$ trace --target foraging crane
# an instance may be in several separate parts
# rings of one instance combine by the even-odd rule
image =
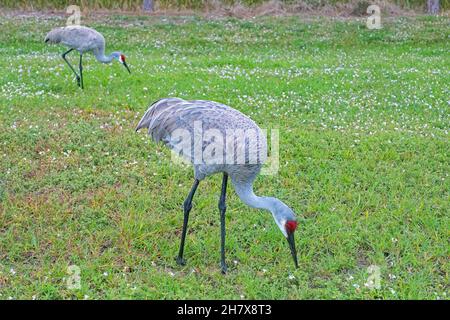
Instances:
[[[62,54],[62,57],[67,64],[76,76],[78,86],[84,89],[83,78],[82,56],[86,52],[92,52],[98,61],[102,63],[109,63],[115,60],[119,61],[128,71],[130,74],[131,72],[125,61],[125,57],[120,51],[112,52],[109,56],[105,56],[105,40],[102,34],[91,28],[83,26],[67,26],[53,29],[46,36],[44,42],[49,43],[62,44],[70,48],[70,49]],[[76,50],[80,53],[79,68],[79,75],[65,57],[68,54],[74,50]]]
[[[226,273],[227,267],[225,261],[225,218],[226,206],[225,202],[228,177],[230,177],[235,190],[242,201],[249,206],[270,211],[277,225],[289,243],[291,253],[296,267],[298,266],[294,237],[294,233],[297,227],[297,220],[295,215],[289,207],[277,198],[256,196],[253,191],[253,183],[267,157],[267,144],[265,136],[255,122],[240,112],[228,106],[211,101],[199,100],[187,101],[177,98],[164,98],[152,104],[137,125],[136,131],[144,128],[148,129],[148,133],[156,143],[160,141],[173,150],[177,151],[187,158],[194,166],[194,183],[184,203],[184,219],[179,252],[176,262],[181,265],[185,264],[183,256],[189,213],[192,207],[192,199],[201,180],[215,173],[223,173],[221,194],[218,206],[220,211],[221,229],[221,265],[222,273]],[[180,150],[179,145],[185,146],[187,141],[187,148]],[[196,144],[200,146],[200,153],[198,148]]]

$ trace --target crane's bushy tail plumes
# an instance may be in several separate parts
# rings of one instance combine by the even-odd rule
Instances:
[[[46,35],[46,36],[44,40],[45,43],[51,43],[56,44],[61,42],[61,34],[62,28],[56,28],[52,30]]]
[[[177,128],[175,123],[177,118],[173,116],[167,116],[174,112],[167,108],[185,101],[178,98],[167,98],[165,99],[161,99],[151,104],[150,108],[146,112],[138,124],[135,130],[138,131],[143,128],[147,128],[149,134],[156,143],[166,138],[168,134]]]
[[[135,130],[138,131],[143,128],[147,128],[150,129],[151,127],[151,123],[154,118],[156,111],[161,109],[170,105],[171,102],[181,102],[184,100],[177,98],[166,98],[164,99],[160,99],[152,103],[139,122]]]

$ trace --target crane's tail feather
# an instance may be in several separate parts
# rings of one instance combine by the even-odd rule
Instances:
[[[152,103],[139,122],[135,129],[135,132],[137,132],[141,129],[144,128],[149,128],[149,126],[151,121],[152,107],[160,101],[161,99],[158,100]]]
[[[152,124],[156,119],[160,120],[160,109],[163,109],[169,106],[177,103],[184,102],[184,100],[177,98],[164,98],[156,101],[152,103],[142,118],[139,122],[135,130],[136,132],[143,128],[148,128],[150,134],[153,128]],[[154,122],[153,126],[163,127],[160,122],[156,125]],[[155,137],[153,134],[152,136],[154,139]]]

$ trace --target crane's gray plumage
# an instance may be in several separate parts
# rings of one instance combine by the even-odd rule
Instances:
[[[227,164],[219,164],[215,165],[206,163],[194,164],[194,174],[197,179],[201,180],[210,175],[219,172],[227,172],[230,176],[233,182],[238,182],[244,180],[254,179],[259,172],[262,165],[267,160],[267,144],[265,136],[255,122],[240,112],[228,106],[216,102],[200,100],[187,101],[177,98],[170,98],[160,100],[153,104],[145,114],[137,126],[136,130],[143,128],[148,128],[148,133],[156,143],[161,141],[170,148],[174,147],[171,135],[176,129],[185,129],[194,135],[194,125],[195,121],[200,121],[204,132],[211,129],[218,130],[225,138],[228,130],[234,130],[241,129],[248,133],[248,138],[245,145],[246,159],[249,163],[250,141],[255,142],[255,147],[252,151],[256,152],[256,163],[243,165]],[[202,149],[205,150],[212,141],[202,141]],[[237,148],[237,141],[234,141],[234,147]],[[190,158],[188,159],[194,163],[194,159]],[[193,151],[189,155],[193,156]]]
[[[265,209],[271,212],[282,233],[288,238],[296,266],[297,264],[293,234],[296,227],[296,216],[290,208],[277,198],[256,196],[253,191],[253,183],[267,157],[267,143],[265,135],[256,123],[244,114],[226,105],[211,101],[201,100],[194,100],[188,101],[178,98],[166,98],[157,101],[151,105],[137,125],[136,131],[144,128],[148,129],[148,133],[155,142],[162,142],[173,150],[179,141],[173,137],[173,133],[180,129],[187,130],[194,139],[201,139],[202,151],[206,150],[210,144],[214,142],[205,139],[195,132],[195,122],[200,122],[204,133],[211,128],[226,137],[228,132],[243,130],[248,133],[245,142],[245,162],[241,163],[224,161],[218,164],[201,161],[197,161],[192,157],[193,153],[188,153],[187,158],[192,162],[194,169],[194,175],[197,183],[213,173],[224,172],[224,185],[226,189],[226,179],[229,175],[235,190],[242,201],[252,207]],[[187,200],[188,204],[187,216],[190,209],[190,201],[196,189],[196,184]],[[237,140],[232,140],[233,147],[237,148]],[[285,224],[288,222],[295,227],[291,229]],[[180,249],[179,261],[182,261],[182,249]],[[250,163],[250,156],[256,160]],[[182,237],[182,247],[184,244],[184,237]],[[222,268],[226,268],[222,260]],[[222,188],[223,198],[225,192]],[[184,222],[187,224],[187,217]]]
[[[46,35],[45,42],[48,43],[58,44],[60,43],[70,48],[73,48],[77,50],[82,53],[86,52],[91,51],[96,55],[100,55],[102,50],[104,54],[105,44],[105,40],[102,34],[91,28],[83,26],[67,26],[53,29]]]
[[[82,87],[82,55],[87,52],[92,52],[98,61],[102,63],[109,63],[115,60],[119,61],[131,73],[125,61],[125,57],[121,52],[117,51],[113,52],[109,55],[105,57],[105,40],[102,34],[95,30],[84,26],[68,26],[64,27],[59,27],[52,30],[48,33],[44,39],[45,43],[56,44],[61,44],[66,46],[70,49],[63,54],[63,58],[75,74],[77,78],[78,82]],[[74,69],[66,59],[65,55],[73,50],[77,50],[80,55],[80,75],[78,75]]]

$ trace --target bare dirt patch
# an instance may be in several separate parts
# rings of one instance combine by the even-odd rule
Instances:
[[[243,19],[265,16],[316,16],[345,17],[364,16],[368,15],[366,11],[369,4],[374,4],[379,6],[383,15],[390,16],[411,16],[420,12],[409,9],[402,8],[395,4],[385,0],[378,0],[367,2],[363,1],[353,0],[347,3],[328,4],[317,6],[304,1],[299,1],[289,4],[276,0],[268,1],[256,6],[248,7],[238,3],[231,5],[224,4],[216,0],[205,2],[204,8],[196,10],[186,9],[161,8],[156,5],[154,13],[146,13],[140,10],[134,11],[94,9],[82,8],[82,16],[92,20],[115,14],[120,14],[132,16],[200,16],[211,19],[218,18],[231,17]],[[13,16],[25,18],[30,17],[39,17],[43,18],[62,17],[69,16],[64,10],[43,10],[37,11],[29,9],[21,10],[2,9],[0,15]]]

